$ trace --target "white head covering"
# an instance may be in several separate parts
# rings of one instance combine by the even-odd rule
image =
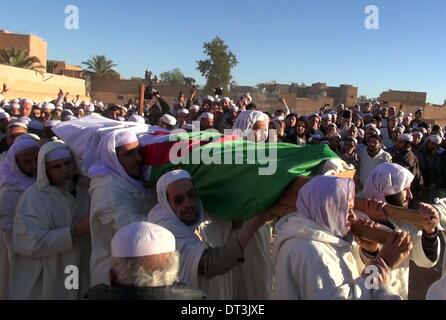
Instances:
[[[95,111],[95,107],[94,104],[90,104],[90,105],[84,107],[84,110],[88,112],[93,112]]]
[[[59,160],[64,159],[71,158],[71,151],[67,148],[59,148],[48,152],[46,155],[45,160],[46,162],[50,162]]]
[[[199,117],[198,120],[205,119],[214,119],[214,115],[212,113],[208,112],[206,112],[202,113]]]
[[[346,232],[346,227],[348,212],[349,211],[348,204],[349,200],[354,197],[355,188],[354,183],[351,179],[339,178],[331,176],[317,176],[313,178],[299,190],[299,194],[296,202],[297,214],[302,216],[315,222],[326,232],[337,237],[343,237]]]
[[[8,128],[17,127],[21,127],[27,129],[28,129],[28,126],[23,122],[17,120],[12,122],[8,125]]]
[[[10,120],[11,119],[9,114],[5,112],[0,112],[0,118],[1,120],[6,119]]]
[[[69,114],[68,114],[64,117],[64,121],[68,121],[77,120],[79,119],[73,115]]]
[[[383,163],[374,168],[374,169],[369,176],[364,186],[362,194],[363,197],[384,201],[386,196],[397,194],[410,186],[415,176],[408,170],[398,164],[388,163]]]
[[[413,138],[412,134],[401,134],[400,136],[399,134],[398,140],[409,142],[413,142]]]
[[[141,116],[136,114],[132,114],[128,119],[128,121],[133,122],[144,124],[145,124],[145,120],[144,117]]]
[[[17,164],[16,159],[16,155],[21,152],[30,149],[34,148],[39,149],[40,147],[38,141],[34,139],[29,138],[27,139],[15,140],[13,144],[9,149],[6,155],[6,159],[2,163],[0,171],[0,185],[10,184],[18,187],[24,191],[28,189],[36,180],[36,178],[30,177],[24,174]]]
[[[239,108],[234,104],[230,104],[229,108],[228,109],[234,112],[238,112],[239,110]]]
[[[182,108],[178,110],[177,113],[179,115],[187,115],[189,114],[189,110],[185,108]]]
[[[168,125],[175,126],[177,122],[176,118],[168,114],[164,114],[160,119],[162,121],[166,124]]]
[[[200,108],[198,105],[193,105],[189,108],[191,112],[192,111],[198,112]]]
[[[46,103],[43,105],[43,109],[55,110],[55,108],[54,104],[50,103]]]
[[[166,253],[175,252],[175,238],[173,234],[163,227],[152,223],[140,221],[125,226],[118,231],[114,236],[111,243],[111,252],[113,257],[118,258],[125,258],[142,257]]]
[[[56,150],[61,149],[65,149],[69,151],[72,156],[73,154],[68,145],[60,141],[52,141],[43,145],[40,149],[38,156],[37,184],[40,191],[46,188],[50,185],[50,182],[46,172],[47,154],[52,153]],[[75,163],[77,173],[80,173],[80,168],[78,162],[74,160],[74,157],[72,157]]]
[[[273,118],[272,121],[285,121],[285,117],[283,116],[277,116]]]
[[[205,101],[207,100],[213,102],[214,102],[214,97],[213,97],[209,95],[206,96],[202,98],[204,99],[201,100]]]
[[[157,193],[158,203],[151,211],[149,214],[149,221],[153,215],[157,216],[157,219],[166,220],[164,219],[177,221],[178,223],[179,219],[170,206],[167,197],[167,189],[170,184],[176,181],[186,179],[192,180],[191,175],[187,171],[183,170],[175,170],[167,173],[160,177],[157,183],[156,188]],[[182,226],[174,230],[168,228],[175,236],[178,240],[182,237],[188,238],[195,228],[199,223],[203,216],[203,210],[202,205],[200,200],[198,210],[199,220],[196,225],[187,225],[183,223],[179,224]]]
[[[26,133],[19,136],[14,140],[14,143],[19,142],[17,141],[28,139],[32,139],[38,142],[41,140],[39,136],[35,134],[30,133]]]
[[[248,110],[250,111],[245,111],[241,112],[234,123],[233,128],[233,133],[236,129],[241,131],[243,135],[246,135],[250,133],[257,121],[265,121],[268,126],[268,124],[270,119],[269,118],[266,114],[260,111],[252,110]]]
[[[438,144],[436,145],[440,145],[442,141],[441,137],[437,135],[430,135],[427,139],[433,143]]]
[[[28,126],[28,125],[32,120],[28,117],[22,116],[24,117],[21,117],[16,121],[24,123]]]
[[[113,174],[118,176],[127,181],[137,189],[143,192],[145,191],[142,182],[129,176],[118,160],[116,152],[116,148],[123,145],[133,143],[138,141],[136,134],[131,129],[118,129],[120,130],[115,130],[106,134],[102,137],[97,149],[97,158],[100,159],[92,165],[88,171],[89,176],[91,178]]]
[[[412,133],[412,136],[419,136],[421,140],[423,137],[423,133],[419,131],[416,131]]]
[[[161,225],[170,231],[175,237],[177,250],[181,252],[181,266],[179,276],[180,281],[194,287],[198,287],[198,276],[197,269],[204,251],[208,245],[201,241],[195,236],[194,231],[202,221],[204,216],[204,211],[201,201],[198,202],[198,222],[194,225],[187,225],[180,220],[171,208],[168,201],[166,192],[169,185],[175,181],[183,179],[192,179],[188,172],[181,170],[176,170],[167,173],[160,177],[157,183],[157,189],[158,203],[150,212],[148,216],[148,221]]]
[[[57,106],[56,104],[55,110],[58,110],[63,111],[64,110],[62,104],[58,104]]]
[[[61,122],[62,121],[56,120],[47,120],[46,122],[45,120],[44,126],[47,128],[51,128],[55,126]]]

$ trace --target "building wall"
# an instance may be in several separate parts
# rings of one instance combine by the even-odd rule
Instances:
[[[392,90],[381,93],[379,100],[382,101],[389,101],[399,102],[398,104],[408,105],[412,105],[425,106],[426,104],[427,93],[423,92],[419,92],[399,91]]]
[[[0,30],[0,49],[21,48],[29,50],[30,56],[35,56],[39,58],[42,64],[46,69],[47,59],[47,43],[39,37],[32,35],[25,35],[9,33]]]
[[[7,99],[22,98],[28,98],[38,102],[50,101],[56,98],[60,88],[65,92],[69,92],[68,100],[74,99],[76,95],[80,95],[80,100],[89,100],[88,96],[86,95],[85,80],[45,73],[43,76],[33,71],[24,69],[0,65],[0,84],[5,83],[9,86],[10,90],[5,95]]]
[[[142,81],[137,79],[131,80],[110,79],[93,77],[91,80],[91,84],[90,93],[92,100],[101,101],[108,103],[123,104],[127,103],[129,99],[133,99],[139,95],[139,85]],[[178,96],[179,92],[181,91],[188,97],[190,86],[173,86],[163,83],[154,83],[153,86],[155,90],[159,91],[162,97],[169,103],[173,103]]]
[[[297,93],[297,98],[306,98],[317,99],[326,97],[328,98],[332,98],[333,104],[336,105],[341,103],[347,106],[354,106],[357,102],[358,88],[350,85],[342,85],[338,87],[334,87],[328,86],[324,83],[315,83],[310,86],[303,87],[301,86],[292,89]]]

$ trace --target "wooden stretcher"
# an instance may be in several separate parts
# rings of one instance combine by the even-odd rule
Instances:
[[[276,216],[281,217],[296,211],[296,201],[299,190],[309,181],[311,180],[311,177],[305,177],[301,176],[296,179],[287,189],[282,197],[268,212]],[[391,205],[386,205],[383,209],[388,218],[397,220],[406,221],[419,227],[424,221],[424,219],[417,211]],[[393,232],[371,228],[363,225],[355,224],[352,227],[352,232],[361,239],[375,242],[383,244],[387,238],[393,234]],[[354,207],[356,210],[365,211],[367,200],[355,197]],[[355,170],[346,171],[336,175],[337,177],[348,178],[353,178],[355,174]]]

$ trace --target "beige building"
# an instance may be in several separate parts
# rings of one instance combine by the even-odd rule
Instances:
[[[0,49],[20,48],[28,50],[30,56],[36,56],[40,61],[42,65],[46,68],[47,62],[47,42],[40,38],[34,35],[15,34],[10,32],[6,30],[0,30]]]
[[[391,90],[381,93],[379,99],[381,102],[388,101],[390,105],[394,105],[398,106],[401,104],[411,106],[425,106],[426,104],[427,93],[425,92],[400,91],[397,90]]]
[[[53,60],[48,60],[48,66],[52,66],[54,70],[49,70],[49,72],[54,74],[77,78],[83,78],[82,68],[79,66],[67,64],[65,61]]]
[[[315,83],[310,86],[295,85],[291,87],[291,92],[296,92],[297,98],[308,98],[312,99],[331,98],[333,99],[333,105],[341,104],[341,103],[347,106],[353,106],[357,103],[358,95],[358,88],[351,85],[344,84],[337,87],[327,86],[326,83]]]

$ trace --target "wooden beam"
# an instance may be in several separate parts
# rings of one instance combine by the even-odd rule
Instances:
[[[267,211],[276,216],[281,217],[296,211],[296,201],[299,191],[307,182],[311,180],[311,177],[304,177],[302,176],[297,178],[287,189],[280,200],[270,209]],[[417,211],[391,205],[385,205],[384,211],[389,219],[402,220],[413,224],[417,226],[421,225],[424,221],[424,219]],[[355,200],[355,204],[354,208],[365,212],[365,206],[367,200],[356,197]],[[345,172],[343,175],[346,176]]]
[[[138,111],[139,115],[144,117],[144,105],[145,107],[144,101],[145,85],[144,83],[140,83],[139,88],[139,106]]]

